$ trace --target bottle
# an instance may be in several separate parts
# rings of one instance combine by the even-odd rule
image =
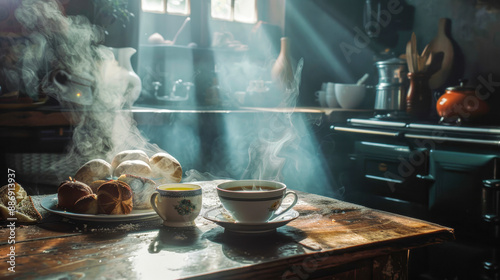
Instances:
[[[292,61],[289,54],[289,39],[286,37],[281,37],[281,45],[280,52],[272,68],[271,73],[271,77],[273,81],[280,89],[284,90],[289,89],[292,87],[294,80],[294,74],[293,70]]]

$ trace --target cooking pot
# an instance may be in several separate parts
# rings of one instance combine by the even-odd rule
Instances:
[[[440,122],[453,122],[458,123],[465,121],[476,119],[485,115],[489,112],[490,109],[488,104],[481,96],[478,92],[475,87],[468,87],[464,85],[466,81],[460,81],[460,85],[458,86],[447,88],[445,92],[437,101],[436,108],[438,114],[441,118]]]

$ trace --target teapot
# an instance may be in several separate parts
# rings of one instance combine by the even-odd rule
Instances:
[[[463,121],[473,120],[486,115],[490,109],[488,104],[481,96],[474,87],[468,87],[464,85],[466,81],[461,79],[459,86],[451,87],[447,88],[444,94],[437,100],[436,107],[438,115],[441,117],[440,122],[449,123],[455,123],[459,124]]]
[[[91,105],[94,99],[93,95],[92,86],[94,82],[91,78],[86,78],[69,73],[64,70],[60,69],[52,72],[51,75],[51,81],[53,85],[55,90],[54,94],[58,95],[60,99],[73,103],[83,105]]]

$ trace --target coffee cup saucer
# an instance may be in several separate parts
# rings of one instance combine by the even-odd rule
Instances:
[[[224,228],[225,230],[238,233],[244,233],[248,234],[263,233],[274,231],[279,227],[283,226],[290,222],[299,217],[299,213],[295,210],[291,209],[285,213],[280,215],[276,218],[266,222],[258,223],[254,223],[238,222],[221,206],[208,210],[202,214],[204,218],[213,222]],[[277,211],[279,213],[282,208]]]

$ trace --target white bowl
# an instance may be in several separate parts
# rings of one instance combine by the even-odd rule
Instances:
[[[355,109],[360,107],[365,97],[366,87],[365,85],[349,84],[335,84],[335,94],[337,101],[341,108],[348,109]]]

